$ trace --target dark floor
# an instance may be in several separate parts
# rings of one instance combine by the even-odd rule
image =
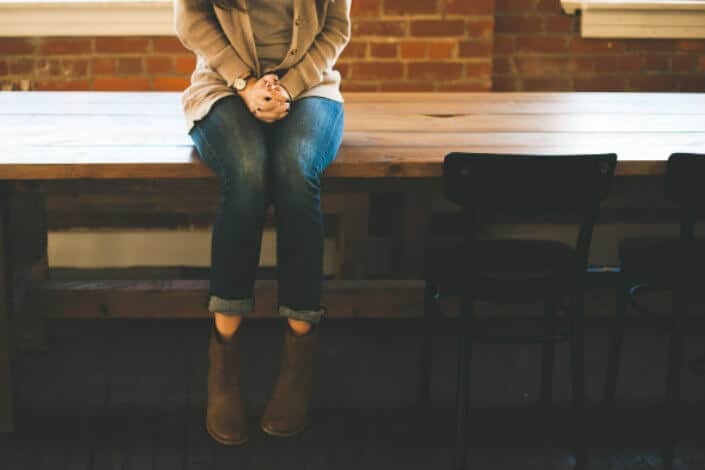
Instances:
[[[251,415],[251,441],[243,448],[228,448],[211,441],[203,428],[209,320],[64,320],[51,326],[50,353],[24,353],[18,359],[18,431],[12,436],[0,437],[0,470],[41,469],[167,469],[224,468],[263,469],[449,469],[452,451],[455,349],[452,320],[445,321],[437,338],[434,359],[432,410],[424,413],[414,408],[418,320],[333,320],[322,322],[316,369],[314,425],[301,437],[286,440],[265,437],[256,425],[277,369],[283,320],[260,319],[243,323],[245,366],[243,374]],[[472,438],[468,469],[571,469],[567,345],[559,346],[555,382],[556,405],[548,411],[534,405],[538,393],[539,347],[482,345],[475,346],[472,389]],[[658,404],[663,388],[665,340],[655,331],[643,331],[627,339],[625,370],[620,382],[618,409],[612,414],[592,410],[592,469],[661,469],[657,455],[661,426]],[[677,469],[705,470],[705,378],[692,360],[703,354],[703,337],[689,338],[683,384],[685,400]],[[595,405],[602,386],[606,341],[602,335],[591,335],[587,342],[589,396]]]

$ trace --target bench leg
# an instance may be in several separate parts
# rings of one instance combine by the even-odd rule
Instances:
[[[48,348],[46,319],[43,311],[25,312],[27,284],[33,280],[45,280],[49,278],[47,246],[48,235],[46,195],[37,182],[23,182],[12,184],[9,196],[9,209],[8,254],[12,256],[10,276],[15,290],[9,294],[13,300],[11,309],[15,326],[18,351],[46,351]]]
[[[0,433],[13,432],[13,388],[11,364],[11,341],[10,320],[9,316],[10,304],[11,279],[8,273],[9,262],[6,249],[8,245],[6,242],[8,230],[7,223],[7,199],[8,190],[0,184]]]

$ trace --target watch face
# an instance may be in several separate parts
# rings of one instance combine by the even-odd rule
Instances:
[[[246,84],[246,81],[241,78],[237,78],[234,82],[234,85],[237,90],[241,90],[245,88]]]

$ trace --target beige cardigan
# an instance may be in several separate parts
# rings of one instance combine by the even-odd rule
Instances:
[[[237,93],[232,87],[235,79],[244,76],[249,72],[258,78],[263,75],[257,56],[255,43],[248,13],[214,7],[209,0],[174,0],[174,12],[173,19],[176,35],[184,46],[195,53],[197,59],[190,86],[185,89],[181,97],[186,123],[187,132],[191,130],[194,121],[204,117],[218,99]],[[294,24],[289,52],[276,69],[287,69],[279,81],[288,91],[293,101],[308,96],[320,96],[343,102],[340,86],[341,74],[332,68],[351,37],[350,6],[351,0],[324,0],[322,11],[318,11],[316,0],[294,0],[293,9]]]

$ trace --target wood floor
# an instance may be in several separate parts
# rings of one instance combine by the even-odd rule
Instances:
[[[16,362],[18,381],[18,431],[0,438],[0,470],[45,469],[248,469],[450,469],[453,437],[454,357],[456,347],[451,320],[444,322],[435,341],[432,408],[423,412],[414,407],[418,325],[415,320],[330,320],[322,324],[317,354],[313,427],[295,439],[276,439],[265,436],[256,425],[277,370],[283,321],[263,319],[243,323],[245,361],[243,375],[249,404],[251,440],[244,448],[227,448],[212,441],[204,431],[206,351],[209,320],[64,320],[51,325],[50,352],[21,354]],[[472,376],[472,440],[468,468],[480,470],[571,469],[567,346],[559,346],[555,380],[555,405],[547,410],[536,406],[540,359],[538,347],[482,345],[475,348]],[[603,335],[588,337],[588,394],[595,408],[592,413],[593,469],[661,469],[657,451],[661,426],[658,401],[662,391],[665,342],[656,331],[643,331],[627,339],[624,375],[620,377],[619,406],[613,414],[601,413],[595,405],[602,385],[606,345]],[[694,363],[685,366],[683,428],[676,469],[705,469],[705,379]],[[688,341],[687,356],[689,361],[703,355],[703,337],[694,337]]]

